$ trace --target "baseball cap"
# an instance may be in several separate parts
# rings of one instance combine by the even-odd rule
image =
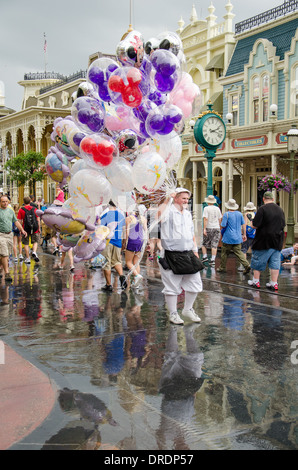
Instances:
[[[176,188],[175,191],[176,195],[177,194],[185,192],[189,194],[191,197],[191,192],[188,190],[184,188]]]

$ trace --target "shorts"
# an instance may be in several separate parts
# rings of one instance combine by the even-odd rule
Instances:
[[[126,250],[137,253],[140,252],[141,252],[142,248],[144,242],[141,240],[136,240],[128,239],[127,246],[126,245]]]
[[[110,242],[106,247],[101,254],[106,258],[106,262],[103,267],[103,270],[109,271],[118,264],[122,264],[121,251],[121,247],[114,246]]]
[[[8,257],[13,250],[13,234],[12,232],[8,234],[2,233],[0,233],[0,257]]]
[[[26,237],[24,237],[23,235],[22,240],[23,245],[29,245],[29,240],[31,236],[31,243],[38,243],[39,241],[39,233],[33,233],[35,234],[31,234]]]
[[[206,229],[207,235],[203,235],[203,246],[206,248],[210,247],[213,248],[217,248],[218,245],[220,240],[220,236],[221,234],[220,229],[212,229],[208,228]]]
[[[160,264],[161,279],[165,288],[161,291],[166,295],[180,295],[183,290],[189,292],[197,293],[202,291],[203,287],[200,272],[193,274],[182,274],[184,275],[174,274],[171,269],[164,270]]]
[[[265,250],[252,250],[251,268],[252,270],[263,271],[266,269],[267,264],[268,264],[269,269],[280,270],[281,262],[281,252],[272,248]]]

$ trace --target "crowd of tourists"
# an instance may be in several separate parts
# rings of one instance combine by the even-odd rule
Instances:
[[[129,287],[138,288],[143,280],[140,270],[140,262],[144,255],[151,261],[157,256],[166,304],[169,312],[169,320],[175,324],[183,324],[185,318],[195,322],[201,322],[193,307],[197,295],[203,288],[200,272],[205,268],[214,267],[220,245],[219,265],[216,270],[219,274],[227,272],[227,259],[233,253],[239,262],[238,270],[245,275],[253,274],[247,281],[252,288],[260,289],[260,275],[269,266],[270,278],[265,287],[273,291],[278,291],[278,280],[281,264],[294,265],[298,259],[297,253],[298,245],[284,249],[284,229],[286,224],[283,210],[275,203],[273,194],[268,191],[263,194],[263,203],[258,210],[251,201],[246,204],[242,213],[234,199],[229,199],[225,204],[226,211],[222,215],[221,202],[216,194],[206,197],[202,217],[203,240],[200,254],[196,239],[192,214],[188,209],[191,192],[184,188],[178,188],[154,211],[148,210],[142,205],[137,206],[135,210],[125,213],[115,206],[113,201],[98,215],[96,223],[107,226],[113,222],[117,222],[112,238],[101,255],[105,286],[101,289],[106,292],[113,292],[113,270],[118,274],[121,289],[125,289]],[[22,206],[11,206],[8,194],[0,196],[0,244],[1,276],[8,282],[12,281],[9,269],[9,257],[12,252],[14,262],[23,261],[30,265],[32,258],[37,264],[39,260],[37,252],[41,231],[43,240],[41,244],[50,239],[54,248],[52,254],[62,256],[57,268],[63,269],[66,256],[66,251],[60,252],[55,232],[46,233],[48,228],[43,226],[35,212],[42,207],[42,200],[35,201],[35,197],[25,197]],[[184,290],[185,296],[185,303],[180,317],[177,310],[177,298]],[[64,201],[64,192],[58,188],[53,205],[63,206]],[[73,255],[71,248],[68,252],[70,264],[70,271],[74,271]],[[248,252],[252,256],[248,260]]]

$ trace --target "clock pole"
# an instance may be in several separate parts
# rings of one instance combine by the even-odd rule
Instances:
[[[197,142],[205,152],[204,156],[207,160],[207,197],[213,194],[213,185],[212,166],[213,160],[216,156],[216,150],[221,146],[225,139],[226,133],[226,129],[225,124],[220,115],[215,111],[213,111],[213,105],[210,100],[207,105],[208,110],[200,115],[194,125],[194,137]]]
[[[213,177],[212,175],[213,171],[212,166],[213,160],[215,157],[216,156],[215,152],[206,149],[207,151],[204,155],[204,156],[207,160],[207,197],[213,194]]]

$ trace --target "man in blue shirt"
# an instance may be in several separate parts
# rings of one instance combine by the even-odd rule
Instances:
[[[109,203],[109,209],[101,218],[101,225],[108,226],[108,224],[116,222],[117,225],[114,231],[114,237],[110,241],[102,253],[107,261],[103,268],[106,284],[102,289],[107,292],[111,292],[113,289],[111,283],[111,269],[114,267],[119,276],[121,286],[124,290],[127,286],[127,283],[123,274],[121,252],[123,234],[122,236],[123,228],[125,225],[125,218],[123,214],[115,205],[112,200]]]
[[[241,246],[242,242],[246,241],[246,225],[242,213],[237,210],[239,207],[234,199],[230,199],[224,206],[229,210],[223,216],[221,226],[224,230],[222,237],[222,243],[220,265],[217,271],[220,272],[226,272],[226,264],[228,255],[233,252],[243,266],[244,268],[243,274],[248,274],[250,271],[250,266],[244,254],[241,250]]]

